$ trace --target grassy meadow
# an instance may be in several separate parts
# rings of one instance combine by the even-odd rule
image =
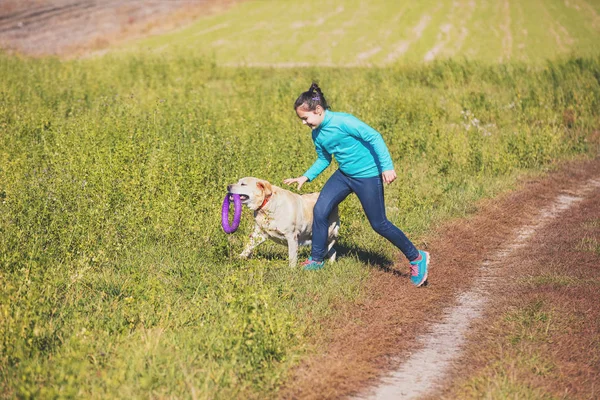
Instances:
[[[319,334],[319,322],[331,315],[339,304],[357,299],[373,263],[393,263],[398,253],[370,229],[355,197],[343,202],[340,261],[317,274],[287,268],[286,248],[272,243],[258,249],[255,259],[241,262],[237,257],[252,226],[252,215],[245,209],[239,232],[225,235],[220,226],[220,208],[226,185],[243,176],[257,176],[278,184],[286,177],[297,176],[315,159],[309,131],[295,118],[292,102],[313,78],[319,80],[334,109],[350,111],[381,131],[389,146],[400,178],[386,190],[389,217],[416,241],[437,221],[471,212],[474,200],[506,188],[519,172],[546,169],[556,161],[587,152],[586,134],[598,126],[600,59],[570,59],[537,69],[518,64],[483,66],[476,63],[447,61],[416,68],[358,69],[241,69],[218,67],[202,58],[143,56],[79,61],[35,60],[0,57],[1,84],[0,131],[0,316],[0,384],[5,397],[81,396],[94,398],[179,397],[211,398],[258,397],[275,392],[291,366],[310,350],[310,336]],[[319,191],[333,167],[303,189]]]
[[[330,0],[278,1],[248,0],[234,4],[226,9],[198,20],[189,26],[174,33],[146,38],[122,46],[128,50],[164,53],[177,52],[212,57],[220,64],[239,66],[380,66],[418,63],[450,58],[475,60],[493,63],[508,61],[517,61],[541,65],[547,60],[571,55],[584,56],[596,55],[600,49],[600,4],[597,0],[493,1],[488,0],[432,1],[347,0],[343,2]]]
[[[283,179],[300,175],[316,159],[309,131],[295,116],[292,102],[316,79],[334,110],[352,113],[381,132],[392,154],[399,180],[386,188],[387,216],[419,244],[434,224],[473,212],[475,200],[507,190],[519,175],[547,170],[560,161],[592,153],[587,137],[600,126],[600,60],[597,46],[599,5],[581,0],[524,4],[511,1],[496,3],[421,2],[390,9],[387,2],[347,2],[338,7],[335,2],[243,2],[174,34],[153,37],[102,57],[73,60],[37,59],[0,55],[0,398],[184,398],[215,399],[275,397],[289,370],[311,351],[312,338],[322,335],[321,322],[335,314],[340,305],[358,300],[372,269],[397,261],[398,251],[372,231],[356,198],[351,197],[341,205],[341,236],[338,262],[315,274],[288,268],[286,247],[266,242],[250,261],[237,259],[253,226],[251,213],[245,209],[239,231],[227,236],[220,227],[220,212],[227,185],[244,176],[256,176],[281,186]],[[304,186],[302,192],[318,191],[334,169],[332,165],[319,179]],[[502,26],[512,26],[512,35],[503,35]],[[550,17],[533,23],[541,11]],[[369,19],[382,22],[369,31]],[[279,7],[292,7],[281,15]]]

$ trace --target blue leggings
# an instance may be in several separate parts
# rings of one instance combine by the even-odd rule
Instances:
[[[350,194],[354,192],[359,199],[372,228],[379,234],[387,239],[403,252],[409,261],[417,259],[419,254],[417,249],[404,233],[387,219],[385,209],[383,183],[381,175],[370,178],[352,178],[337,170],[329,179],[324,186],[314,207],[314,213],[311,258],[316,261],[322,261],[327,253],[328,218],[333,209],[338,205]]]

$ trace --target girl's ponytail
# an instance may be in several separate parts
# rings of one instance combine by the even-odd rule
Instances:
[[[322,92],[317,83],[313,82],[310,87],[308,91],[302,93],[295,102],[294,107],[295,110],[301,107],[305,108],[310,111],[314,111],[319,104],[325,110],[330,108]]]

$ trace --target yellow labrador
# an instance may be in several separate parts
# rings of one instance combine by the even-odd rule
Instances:
[[[245,205],[254,212],[255,226],[248,243],[239,257],[245,258],[249,257],[254,249],[268,238],[288,246],[289,262],[290,266],[295,266],[297,262],[298,245],[310,245],[312,237],[313,209],[320,193],[313,193],[301,195],[271,184],[267,181],[251,177],[244,177],[234,184],[228,186],[228,193],[238,194]],[[332,212],[329,218],[328,251],[327,258],[331,261],[335,261],[336,253],[333,247],[337,239],[340,224],[337,206]]]

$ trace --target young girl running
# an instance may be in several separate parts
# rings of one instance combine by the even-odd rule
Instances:
[[[314,164],[300,177],[285,179],[284,184],[298,183],[298,190],[308,181],[312,181],[329,166],[334,155],[339,166],[323,187],[314,208],[311,257],[302,264],[306,270],[315,270],[323,268],[327,249],[328,217],[332,210],[351,193],[355,192],[373,229],[401,250],[410,262],[412,284],[420,286],[427,281],[429,253],[417,249],[404,233],[386,218],[383,183],[390,184],[397,178],[388,149],[380,133],[350,114],[330,111],[324,96],[317,84],[313,83],[308,91],[301,94],[296,101],[294,107],[298,117],[312,130],[312,137],[318,157]]]

